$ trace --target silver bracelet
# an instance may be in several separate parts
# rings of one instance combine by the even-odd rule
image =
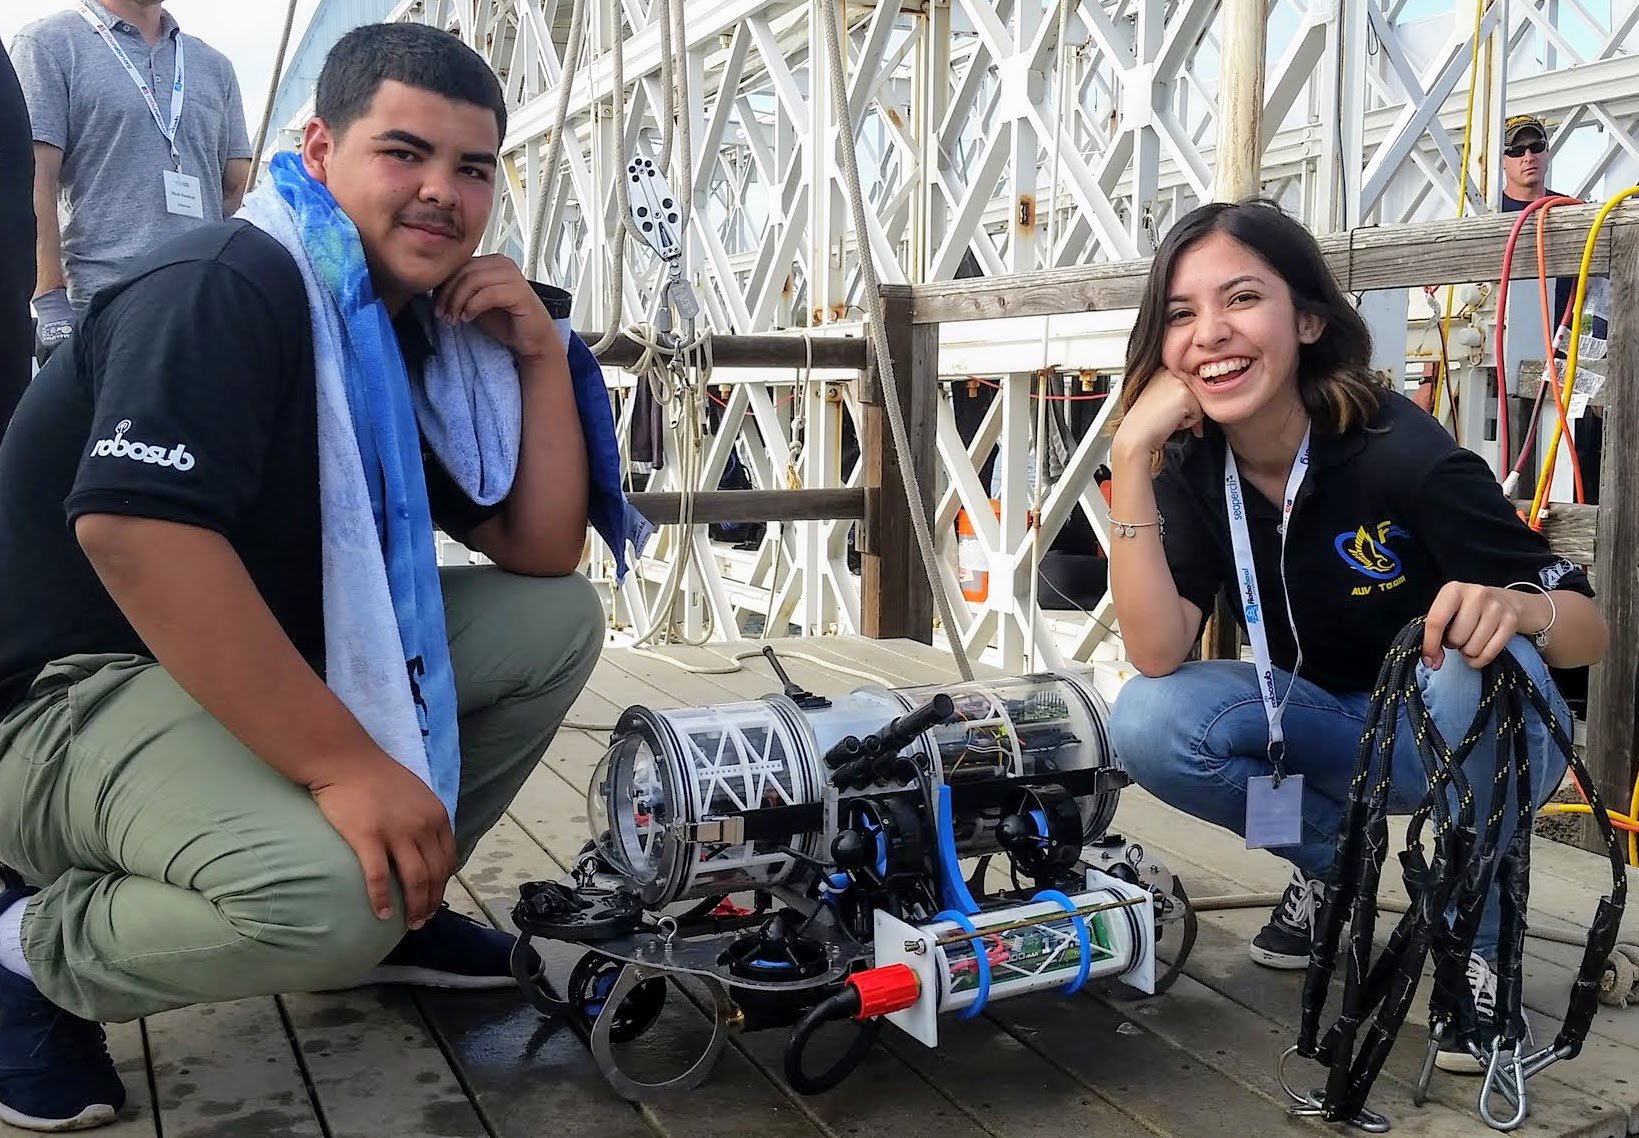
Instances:
[[[1533,589],[1542,594],[1550,605],[1550,619],[1545,626],[1533,633],[1521,633],[1528,637],[1539,650],[1547,647],[1549,640],[1549,633],[1557,618],[1557,606],[1548,590],[1538,584],[1527,581],[1518,581],[1504,587],[1508,589]]]
[[[1154,525],[1160,534],[1164,536],[1164,519],[1158,511],[1156,518],[1149,522],[1132,523],[1122,522],[1110,517],[1109,522],[1115,537],[1124,538],[1135,538],[1140,530]]]

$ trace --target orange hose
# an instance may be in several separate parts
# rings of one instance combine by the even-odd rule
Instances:
[[[1557,365],[1555,359],[1554,332],[1551,325],[1551,305],[1547,285],[1543,222],[1548,212],[1558,204],[1566,204],[1562,199],[1549,199],[1537,215],[1536,244],[1538,259],[1538,276],[1547,365],[1552,381],[1552,389],[1560,428],[1568,443],[1573,474],[1574,501],[1579,504],[1585,502],[1585,491],[1579,457],[1572,441],[1567,407],[1561,390]],[[1558,446],[1544,459],[1546,473],[1542,476],[1545,481],[1551,481],[1558,454]],[[1535,529],[1540,529],[1540,510],[1533,509],[1527,522]],[[1561,317],[1560,326],[1564,328],[1571,313],[1568,303],[1567,310]]]

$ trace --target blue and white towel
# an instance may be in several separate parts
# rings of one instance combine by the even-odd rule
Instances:
[[[439,329],[437,352],[413,392],[387,310],[374,293],[357,231],[325,187],[310,177],[295,154],[275,157],[267,178],[246,200],[239,215],[280,242],[298,263],[306,289],[312,325],[317,390],[326,682],[380,747],[434,790],[454,823],[460,771],[456,700],[421,453],[421,435],[462,490],[481,506],[499,502],[509,492],[517,467],[522,403],[511,353],[472,326]],[[635,537],[641,550],[646,524],[621,494],[612,416],[595,360],[590,378],[575,364],[586,345],[569,340],[571,371],[588,451],[591,519],[625,573],[625,541]]]

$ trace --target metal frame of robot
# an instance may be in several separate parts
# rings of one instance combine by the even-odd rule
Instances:
[[[614,1090],[633,1101],[691,1088],[708,1076],[731,1030],[792,1029],[785,1056],[788,1081],[807,1094],[837,1085],[863,1056],[884,1020],[934,1047],[939,1013],[971,1017],[995,1000],[1051,988],[1071,994],[1093,977],[1151,994],[1170,986],[1194,941],[1195,917],[1178,879],[1138,845],[1106,833],[1127,775],[1115,765],[1104,731],[1108,708],[1083,676],[1067,672],[894,691],[864,687],[833,702],[794,685],[767,649],[786,690],[750,703],[668,711],[634,707],[623,713],[588,795],[609,804],[610,826],[587,845],[568,880],[521,886],[515,971],[530,1002],[577,1025]],[[615,1047],[641,1035],[661,1014],[667,977],[699,980],[713,1000],[713,1037],[687,1069],[661,1082],[642,1082],[623,1068]],[[778,738],[803,755],[786,763],[813,784],[740,810],[711,812],[701,784],[721,777],[711,762],[754,736],[762,751],[733,772],[782,770]],[[814,1076],[803,1063],[807,1042],[823,1021],[847,1018],[861,1025],[853,1043],[830,1069]],[[562,995],[524,963],[537,937],[585,947]],[[1013,888],[988,890],[984,879],[995,854],[1007,855]],[[714,757],[677,729],[716,714],[726,718],[701,729],[716,744]],[[1156,977],[1156,944],[1169,926],[1180,930],[1170,966]],[[713,872],[718,857],[752,866],[742,873]],[[959,859],[977,856],[979,866],[964,879]],[[734,906],[729,894],[755,896],[751,909]],[[736,716],[763,724],[743,731],[728,721]],[[633,789],[634,770],[649,776],[645,790]]]

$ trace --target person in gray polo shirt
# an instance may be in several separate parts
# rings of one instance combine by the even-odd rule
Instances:
[[[95,292],[118,279],[129,261],[170,237],[236,213],[249,176],[251,153],[237,79],[227,58],[196,37],[185,35],[159,0],[69,0],[65,9],[23,28],[12,45],[12,55],[28,106],[34,141],[38,260],[34,305],[39,321],[37,344],[41,361],[66,339]]]

